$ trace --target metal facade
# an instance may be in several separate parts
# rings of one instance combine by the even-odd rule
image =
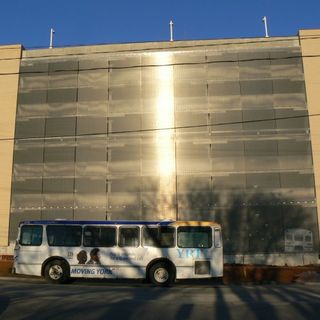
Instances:
[[[185,48],[169,48],[140,50],[78,54],[75,49],[72,54],[27,56],[22,58],[16,122],[12,192],[10,237],[14,240],[19,220],[62,218],[80,220],[130,219],[135,220],[175,219],[182,220],[215,220],[223,225],[225,254],[283,253],[292,250],[296,252],[315,252],[319,249],[318,226],[313,165],[304,75],[300,47],[297,39],[290,40],[222,45],[197,45],[197,40]],[[286,245],[288,230],[303,230],[311,236],[312,247],[297,245],[290,249]]]

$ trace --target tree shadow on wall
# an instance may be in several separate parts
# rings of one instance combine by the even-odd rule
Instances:
[[[246,193],[239,191],[239,189],[217,190],[217,188],[210,189],[203,187],[199,187],[195,185],[188,185],[183,193],[179,193],[177,197],[176,196],[159,198],[151,197],[144,197],[144,207],[141,212],[141,219],[153,219],[161,217],[167,217],[165,213],[161,212],[161,208],[175,213],[177,219],[182,220],[214,220],[221,224],[223,229],[224,247],[225,254],[237,254],[280,253],[285,251],[285,231],[288,229],[306,229],[312,231],[314,238],[314,252],[319,246],[319,239],[317,238],[316,211],[304,206],[289,198],[273,192],[253,191]],[[159,206],[159,200],[163,202]]]

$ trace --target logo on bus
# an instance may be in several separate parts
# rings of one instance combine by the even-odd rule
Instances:
[[[98,267],[86,267],[82,268],[80,267],[73,267],[72,269],[71,267],[70,273],[73,275],[112,275],[112,270],[108,268]]]
[[[179,258],[186,259],[191,258],[196,259],[205,258],[204,253],[201,249],[197,248],[191,249],[179,249],[181,248],[177,249],[179,257]]]

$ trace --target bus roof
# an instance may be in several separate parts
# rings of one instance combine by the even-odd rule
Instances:
[[[171,224],[173,226],[205,226],[220,227],[220,224],[216,222],[212,221],[172,221]]]
[[[162,220],[146,221],[130,220],[113,220],[101,221],[95,220],[97,221],[89,220],[64,220],[35,220],[21,221],[19,225],[33,225],[37,224],[48,225],[103,225],[138,225],[161,226],[206,226],[221,227],[218,223],[211,221],[182,221]]]

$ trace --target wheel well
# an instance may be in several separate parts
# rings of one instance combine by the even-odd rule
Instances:
[[[66,259],[63,258],[59,256],[53,256],[48,258],[43,262],[41,270],[41,275],[44,276],[44,272],[46,265],[50,262],[54,260],[59,260],[65,262],[68,267],[68,273],[70,273],[70,266]]]
[[[149,271],[152,266],[157,263],[162,262],[163,262],[169,265],[170,269],[174,272],[174,279],[176,276],[176,268],[173,262],[167,258],[159,258],[155,259],[150,262],[149,263],[146,268],[146,279],[149,280]]]

